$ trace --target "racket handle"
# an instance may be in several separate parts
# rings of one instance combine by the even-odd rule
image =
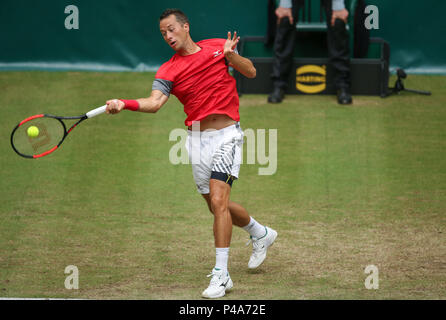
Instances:
[[[98,108],[92,110],[86,113],[87,118],[91,118],[96,116],[105,112],[107,105],[105,105]]]

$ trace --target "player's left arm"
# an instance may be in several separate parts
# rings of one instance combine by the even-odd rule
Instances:
[[[229,63],[229,65],[239,72],[245,76],[249,78],[256,78],[256,70],[251,60],[240,55],[235,51],[237,44],[241,38],[237,36],[236,31],[231,39],[231,32],[228,32],[228,37],[224,45],[224,54],[226,59]]]

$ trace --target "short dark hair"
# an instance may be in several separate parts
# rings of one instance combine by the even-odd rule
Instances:
[[[190,24],[189,23],[188,17],[179,9],[174,9],[166,9],[161,15],[159,19],[159,21],[160,21],[166,18],[171,15],[175,15],[177,21],[182,25],[183,25],[186,23]]]

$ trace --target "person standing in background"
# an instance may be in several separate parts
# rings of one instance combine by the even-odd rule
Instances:
[[[327,24],[327,37],[328,53],[331,65],[333,66],[335,73],[334,79],[337,92],[337,99],[339,104],[351,104],[352,100],[350,89],[350,59],[349,36],[346,26],[348,20],[349,12],[346,10],[344,0],[320,0],[322,5],[325,9]],[[277,25],[274,42],[274,57],[272,78],[273,82],[273,91],[268,97],[268,103],[281,103],[284,97],[290,72],[292,68],[293,56],[296,34],[296,25],[300,8],[301,8],[304,0],[280,0],[279,7],[274,11],[277,18]]]

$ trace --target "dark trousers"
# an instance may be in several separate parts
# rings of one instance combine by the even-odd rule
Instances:
[[[335,71],[334,79],[337,90],[342,87],[346,88],[350,88],[350,65],[349,42],[349,34],[343,21],[337,18],[334,26],[331,25],[332,5],[331,0],[322,0],[326,15],[327,25],[327,38],[328,54],[329,60]],[[293,63],[293,55],[296,36],[296,29],[295,25],[291,25],[288,18],[283,18],[276,29],[274,44],[274,57],[272,79],[275,87],[281,88],[285,90],[287,86],[288,80]],[[293,11],[294,22],[297,23],[298,15],[300,9],[300,5],[294,5],[298,1],[293,1]]]

